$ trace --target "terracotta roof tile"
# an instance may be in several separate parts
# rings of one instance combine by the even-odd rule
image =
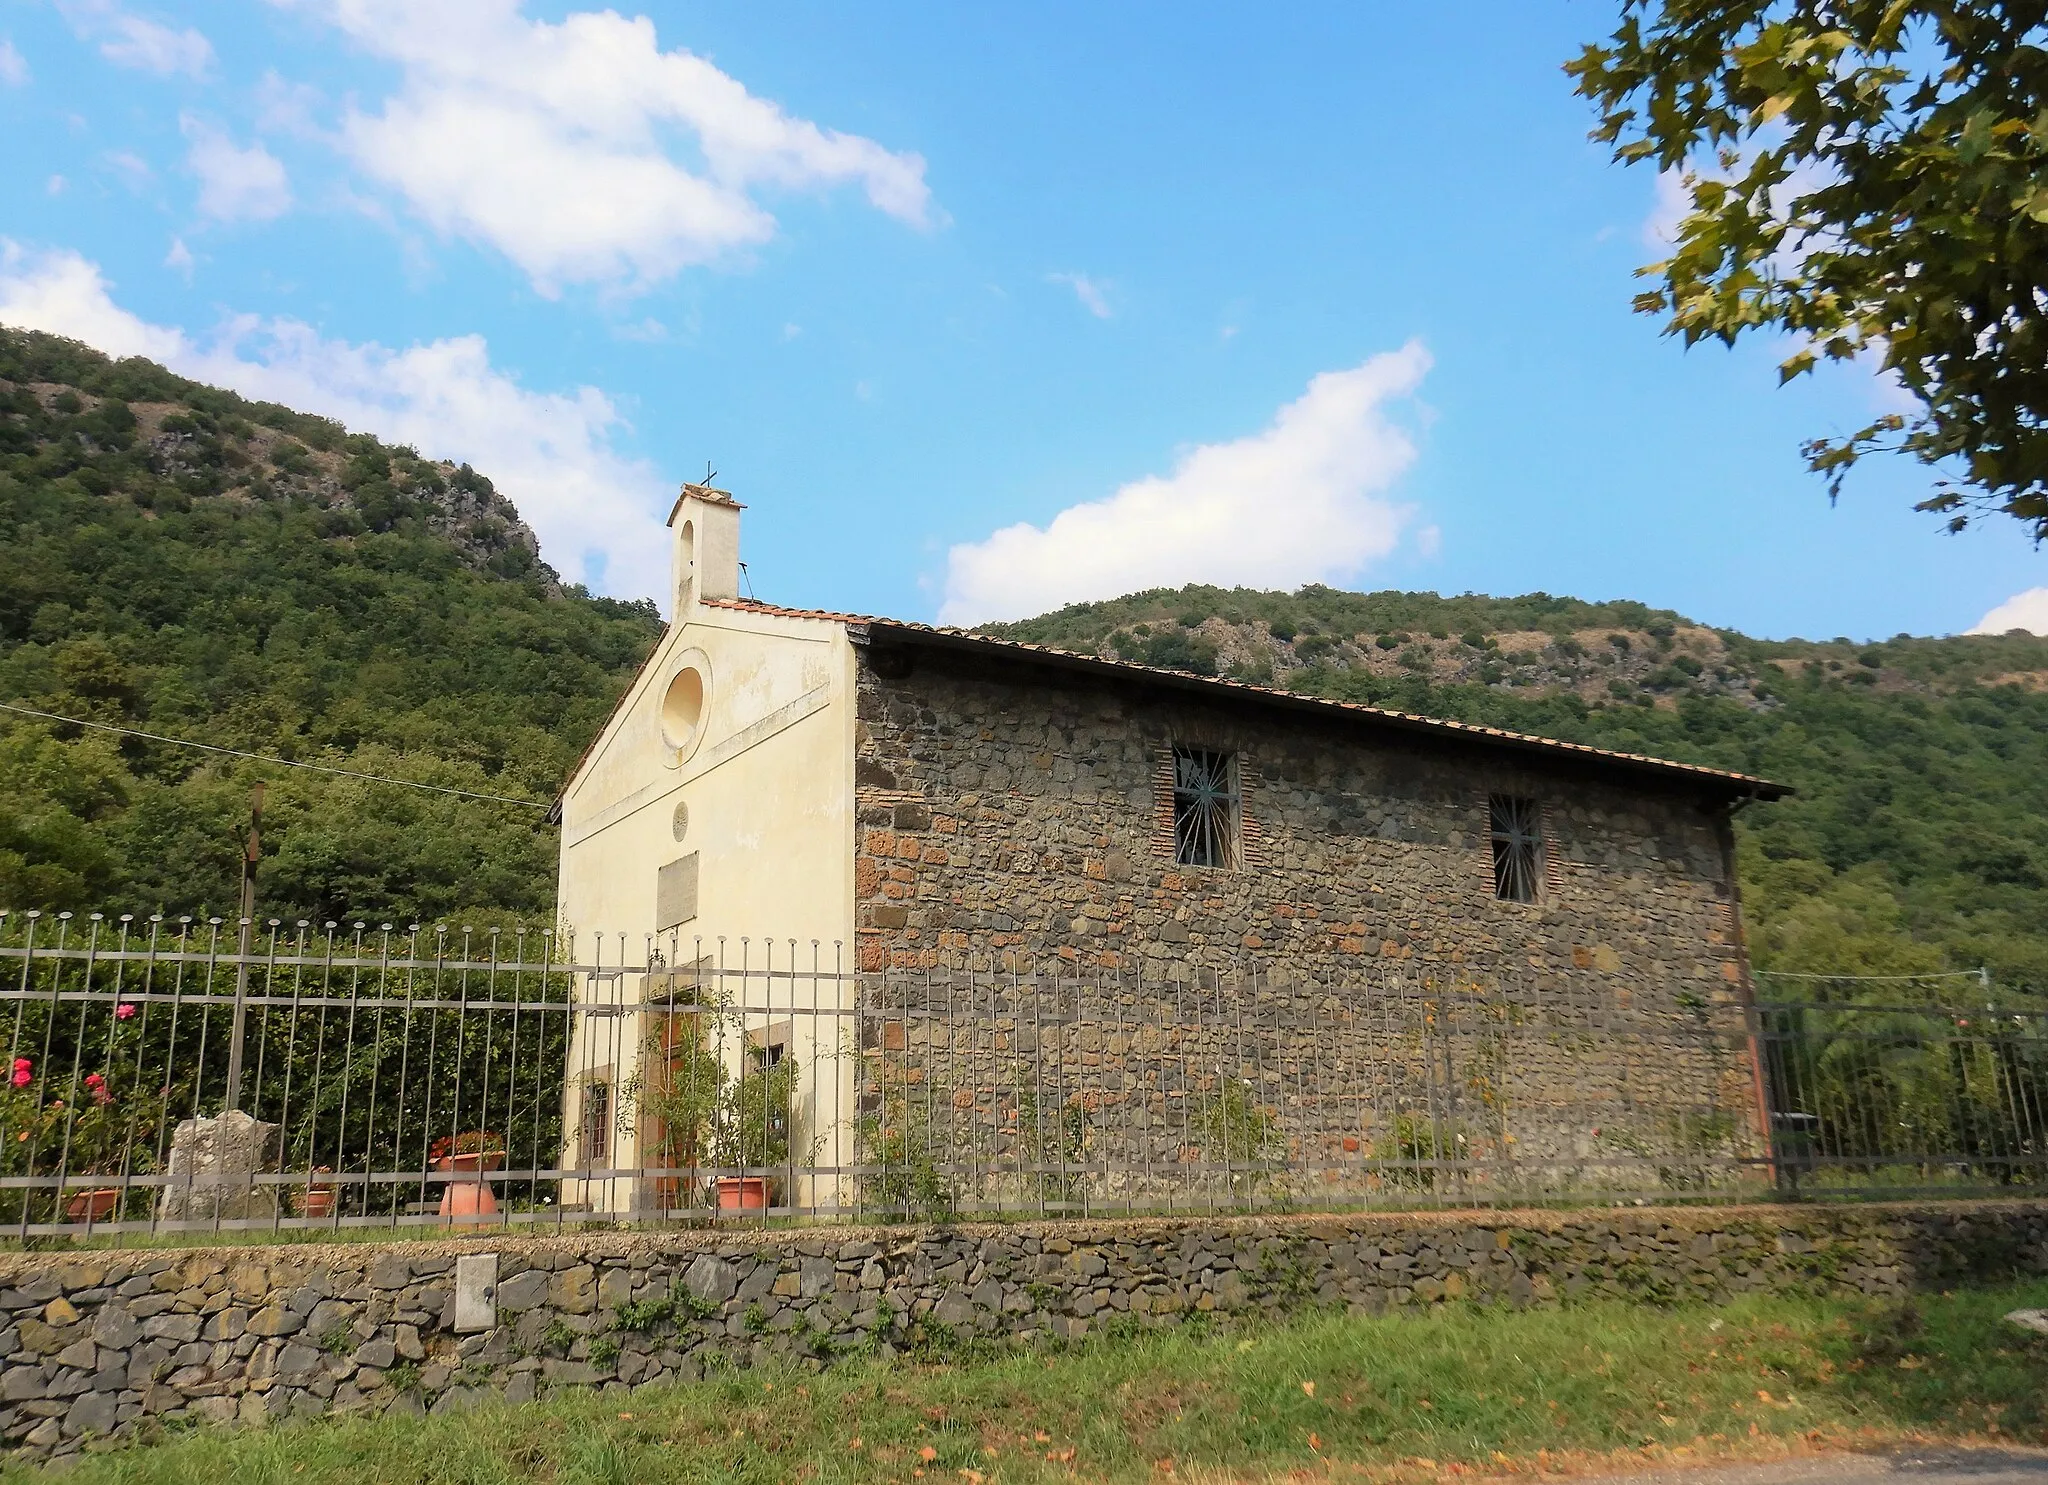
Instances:
[[[1767,799],[1792,794],[1790,786],[1735,772],[1517,732],[1483,725],[1396,711],[1364,703],[1317,697],[1222,678],[1208,677],[976,633],[972,631],[834,611],[795,609],[746,599],[706,600],[702,605],[781,617],[827,621],[923,636],[1079,664],[1140,679],[1162,679],[1226,693],[1377,719],[1408,727],[1550,751],[1717,782]]]

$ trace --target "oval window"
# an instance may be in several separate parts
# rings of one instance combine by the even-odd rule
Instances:
[[[689,747],[694,740],[702,720],[705,698],[705,686],[702,672],[694,668],[683,668],[671,681],[665,694],[661,711],[664,737],[669,747],[680,751]]]

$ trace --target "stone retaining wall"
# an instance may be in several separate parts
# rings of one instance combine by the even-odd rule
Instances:
[[[173,1420],[252,1424],[333,1412],[456,1411],[494,1397],[520,1403],[557,1388],[619,1389],[700,1378],[707,1370],[779,1359],[816,1367],[843,1355],[947,1354],[966,1343],[1030,1345],[1188,1322],[1266,1317],[1319,1305],[1371,1310],[1459,1301],[1521,1305],[1613,1296],[1661,1303],[1791,1287],[1887,1296],[1923,1287],[2048,1273],[2048,1204],[1985,1203],[1843,1208],[1721,1208],[1076,1222],[885,1229],[494,1235],[427,1242],[0,1255],[0,1438],[12,1449],[59,1455]]]

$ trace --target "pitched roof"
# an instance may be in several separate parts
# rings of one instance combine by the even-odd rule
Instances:
[[[676,517],[685,501],[694,498],[709,504],[723,506],[736,511],[746,509],[727,492],[708,486],[684,483],[678,496],[673,504],[665,523],[669,528],[674,526]]]
[[[1216,677],[1209,677],[960,630],[834,611],[794,609],[747,599],[704,599],[702,605],[773,616],[841,623],[870,643],[878,639],[958,651],[1003,654],[1056,667],[1209,695],[1220,701],[1238,700],[1370,721],[1405,731],[1436,735],[1577,760],[1714,788],[1718,792],[1770,801],[1793,794],[1791,786],[1735,772],[1554,739],[1477,724],[1396,711],[1363,703],[1318,697]]]

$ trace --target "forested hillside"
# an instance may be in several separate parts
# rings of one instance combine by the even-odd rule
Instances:
[[[0,702],[255,751],[548,803],[660,629],[655,610],[562,588],[513,510],[478,472],[435,463],[316,418],[198,386],[138,359],[115,363],[72,343],[0,330]],[[1291,595],[1193,587],[1074,607],[998,630],[1047,644],[1762,773],[1798,786],[1799,797],[1739,817],[1745,892],[1758,962],[1778,969],[1885,974],[1988,965],[2004,983],[2048,993],[2048,641],[2028,636],[1770,643],[1634,604],[1309,589]],[[476,911],[544,917],[552,905],[555,839],[541,812],[233,760],[0,714],[0,906],[231,914],[250,782],[269,780],[260,908],[264,916],[414,921]]]
[[[2031,635],[1773,643],[1711,629],[1636,603],[1592,604],[1540,594],[1505,599],[1398,593],[1351,594],[1312,586],[1293,595],[1193,587],[1068,608],[1000,631],[1030,641],[1756,773],[1798,786],[1798,798],[1745,811],[1737,820],[1751,943],[1760,966],[1800,972],[1885,974],[1986,966],[2003,982],[2048,993],[2048,641]]]
[[[73,343],[0,329],[0,701],[210,743],[547,803],[660,629],[655,609],[563,590],[515,512],[476,471],[433,463],[333,423],[193,384],[139,359],[116,363]],[[233,914],[250,782],[268,779],[260,908],[263,916],[427,920],[473,907],[546,916],[552,904],[556,840],[542,812],[243,762],[0,714],[0,906]]]

